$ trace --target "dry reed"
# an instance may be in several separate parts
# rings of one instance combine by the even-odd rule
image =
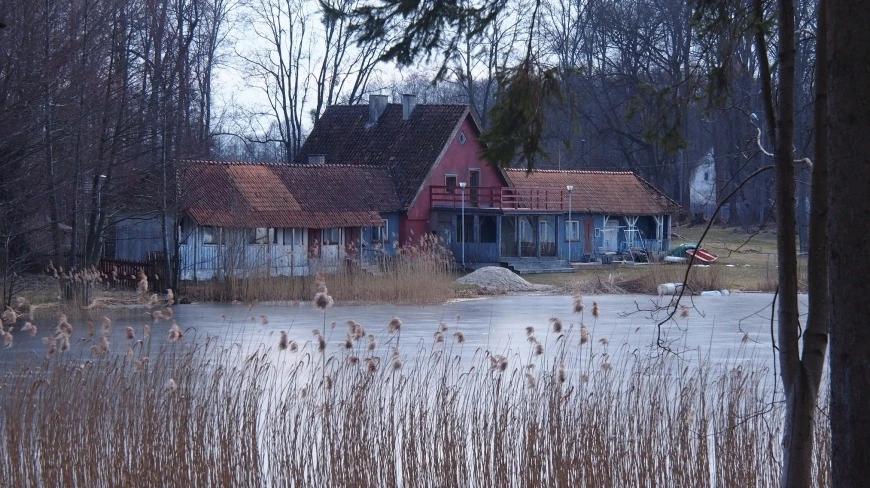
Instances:
[[[570,324],[554,317],[521,352],[463,351],[464,335],[458,330],[448,338],[446,325],[437,325],[430,343],[401,351],[394,347],[404,325],[395,317],[382,330],[382,341],[355,322],[349,322],[341,348],[317,329],[310,342],[289,341],[286,331],[276,331],[273,344],[244,350],[231,342],[187,335],[173,322],[169,342],[151,352],[151,333],[125,330],[126,344],[92,357],[84,348],[94,340],[73,336],[77,348],[52,355],[39,364],[14,368],[0,378],[0,478],[16,486],[583,486],[774,486],[780,471],[782,411],[769,372],[746,364],[686,366],[682,359],[627,350],[603,337],[590,338],[590,330],[580,323]],[[824,422],[819,422],[814,460],[817,486],[829,486],[830,443]],[[108,341],[109,321],[97,342]],[[824,392],[818,417],[825,418]]]
[[[336,266],[334,272],[329,273],[330,295],[342,303],[357,302],[432,303],[454,297],[454,282],[456,275],[453,269],[452,255],[434,237],[427,235],[416,244],[400,247],[396,255],[383,257],[374,269],[369,268],[363,269],[358,263],[348,266]],[[268,270],[255,270],[243,276],[235,276],[229,272],[223,273],[226,278],[185,284],[184,295],[196,300],[226,302],[237,301],[246,303],[269,301],[306,301],[311,299],[317,289],[318,277],[324,270],[312,264],[307,276],[268,276]]]

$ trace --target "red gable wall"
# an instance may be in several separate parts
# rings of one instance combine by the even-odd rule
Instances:
[[[482,146],[478,139],[478,135],[470,117],[466,117],[462,124],[460,131],[457,131],[441,160],[432,171],[421,192],[408,212],[400,221],[400,238],[402,244],[415,243],[422,234],[429,232],[429,220],[431,207],[429,189],[429,185],[442,186],[446,184],[445,175],[452,174],[457,176],[457,182],[463,182],[470,183],[469,169],[475,169],[480,171],[480,187],[501,187],[505,185],[497,170],[479,156]],[[460,132],[464,132],[467,139],[464,145],[459,143]]]

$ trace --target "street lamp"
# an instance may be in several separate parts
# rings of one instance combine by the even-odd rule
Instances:
[[[568,261],[570,265],[571,259],[571,250],[572,224],[571,226],[572,218],[572,193],[574,189],[574,185],[567,185],[568,197],[568,219],[566,227],[567,232],[568,248]]]
[[[459,184],[461,191],[461,221],[460,225],[461,231],[461,259],[463,270],[465,267],[465,243],[466,239],[465,226],[465,215],[464,208],[465,210],[464,199],[464,190],[466,187],[466,182],[460,182]]]

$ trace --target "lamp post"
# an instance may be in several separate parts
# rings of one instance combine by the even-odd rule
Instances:
[[[97,188],[96,195],[96,202],[97,208],[95,213],[97,222],[98,224],[101,212],[101,195],[104,183],[107,177],[106,175],[100,174],[98,178]]]
[[[571,259],[571,244],[572,238],[571,234],[572,228],[571,221],[572,223],[572,193],[574,189],[574,185],[567,185],[568,197],[568,219],[566,227],[567,232],[568,248],[568,261],[570,265]]]
[[[463,270],[465,267],[465,243],[466,239],[465,226],[465,221],[464,219],[465,215],[464,208],[465,210],[464,197],[464,190],[466,187],[466,182],[460,182],[459,184],[461,191],[461,220],[460,224],[461,234],[461,259]]]

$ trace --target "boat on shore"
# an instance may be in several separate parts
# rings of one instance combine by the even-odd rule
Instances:
[[[693,243],[684,243],[674,248],[671,252],[671,256],[675,258],[683,258],[679,261],[682,262],[689,261],[693,256],[695,261],[704,264],[710,264],[714,262],[718,259],[717,255],[703,248],[699,248],[697,244]]]

